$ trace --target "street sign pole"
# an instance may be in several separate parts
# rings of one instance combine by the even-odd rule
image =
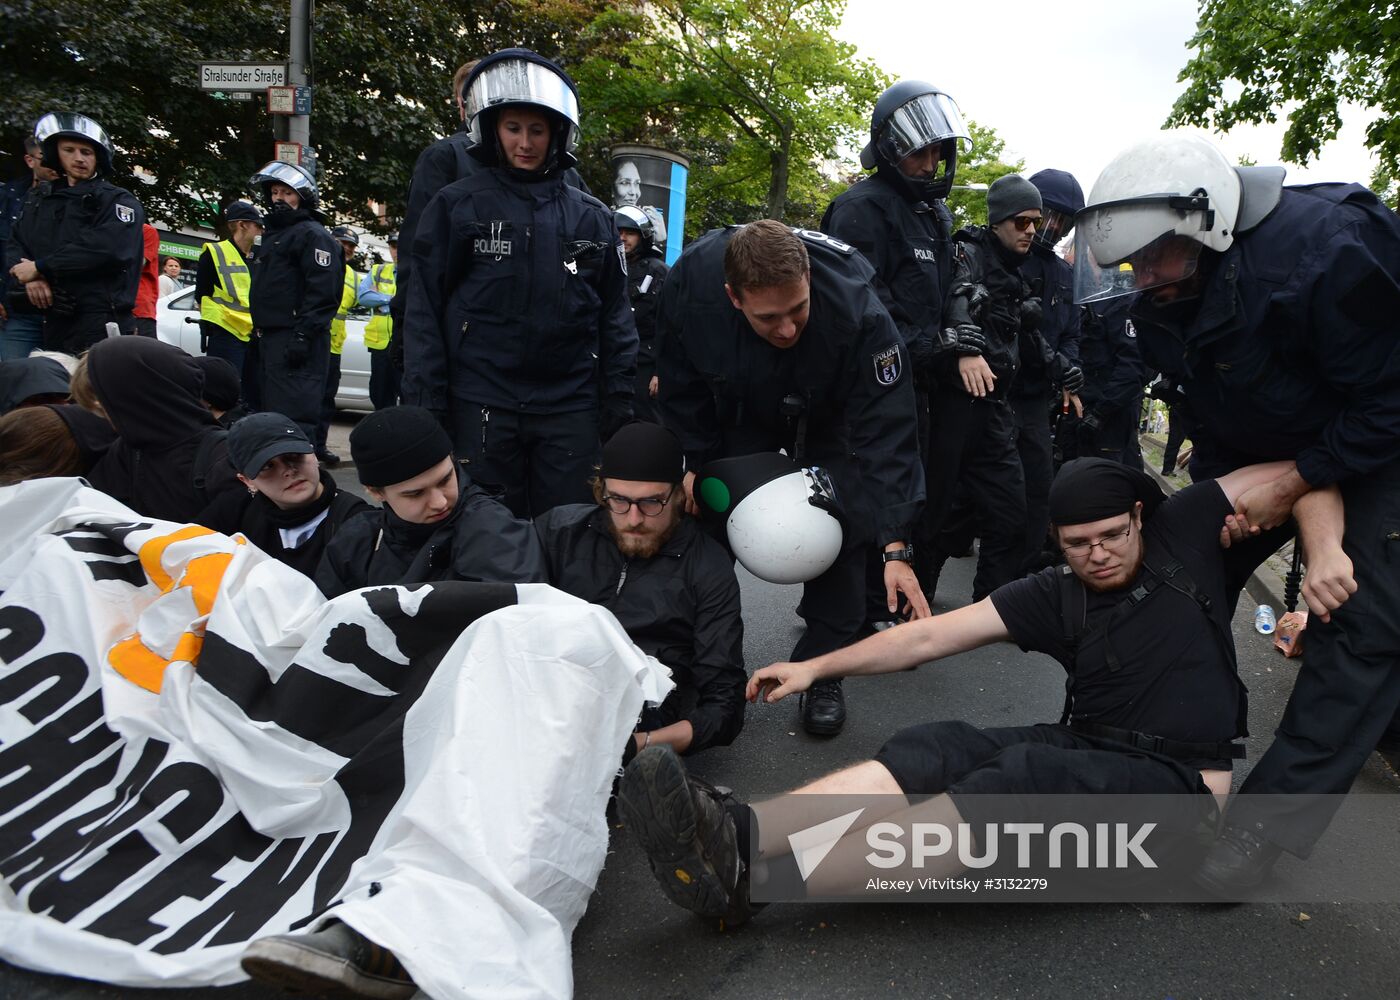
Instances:
[[[296,87],[305,87],[308,83],[307,75],[310,53],[311,0],[291,0],[289,28],[290,42],[290,55],[287,84]],[[304,147],[310,145],[310,115],[298,114],[288,118],[287,139]]]

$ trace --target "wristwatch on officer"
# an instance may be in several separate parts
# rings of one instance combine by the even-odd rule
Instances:
[[[887,550],[882,552],[882,564],[896,561],[908,563],[912,563],[914,558],[914,550],[912,545],[905,545],[902,549]]]

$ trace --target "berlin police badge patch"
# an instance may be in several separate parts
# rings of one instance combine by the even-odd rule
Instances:
[[[873,355],[872,359],[877,380],[881,385],[892,385],[898,381],[902,370],[901,354],[897,345],[891,346]]]
[[[133,222],[135,217],[135,212],[131,207],[119,204],[115,206],[115,211],[119,221],[125,224],[129,224]]]
[[[331,255],[328,251],[317,249],[314,251],[315,261],[319,266],[326,267],[330,266]]]

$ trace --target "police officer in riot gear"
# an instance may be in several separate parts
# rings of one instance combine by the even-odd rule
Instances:
[[[6,267],[31,305],[43,312],[43,347],[77,355],[108,336],[110,324],[123,334],[134,332],[132,313],[144,257],[143,226],[146,217],[139,201],[128,191],[105,180],[112,171],[112,142],[99,124],[84,115],[63,112],[46,114],[36,123],[34,133],[42,145],[44,164],[60,174],[57,180],[33,190],[15,224],[6,249]]]
[[[655,226],[644,210],[630,206],[625,206],[614,211],[614,221],[627,254],[628,285],[633,317],[639,340],[634,398],[634,414],[638,419],[656,421],[655,400],[658,389],[655,358],[656,311],[662,287],[670,270],[655,242]]]
[[[1344,549],[1355,579],[1356,592],[1339,610],[1309,620],[1307,653],[1273,742],[1241,787],[1241,794],[1227,815],[1227,827],[1196,876],[1202,885],[1227,895],[1262,882],[1282,850],[1305,858],[1326,828],[1336,802],[1391,724],[1400,703],[1400,541],[1395,519],[1400,500],[1400,222],[1370,191],[1352,183],[1284,187],[1282,168],[1236,167],[1207,139],[1187,133],[1166,133],[1121,152],[1102,172],[1076,225],[1075,291],[1082,302],[1138,291],[1131,318],[1147,365],[1181,384],[1196,423],[1191,473],[1197,479],[1266,459],[1294,459],[1297,468],[1243,494],[1234,507],[1256,531],[1281,525],[1296,498],[1336,483],[1345,504]],[[1232,570],[1236,584],[1279,543],[1277,535],[1246,546]],[[1299,793],[1328,793],[1327,805]]]
[[[579,131],[577,89],[562,69],[527,49],[506,49],[481,60],[465,82],[473,155],[487,167],[445,187],[425,209],[411,248],[410,291],[404,331],[403,400],[433,410],[450,430],[457,454],[470,462],[473,480],[505,490],[505,501],[518,516],[534,515],[563,503],[586,502],[601,433],[605,438],[631,418],[638,338],[627,299],[625,255],[608,208],[564,182],[562,172],[572,164]]]
[[[905,602],[916,618],[929,613],[911,566],[910,534],[924,492],[918,455],[913,387],[903,341],[873,287],[874,270],[854,248],[831,237],[766,220],[711,232],[685,249],[662,291],[658,323],[659,405],[663,422],[681,438],[690,471],[712,459],[784,449],[801,464],[826,467],[851,526],[835,565],[805,585],[801,608],[807,627],[792,655],[801,659],[839,648],[858,639],[865,621],[862,596],[867,546],[883,552],[888,603]],[[807,731],[834,735],[844,724],[846,712],[839,679],[813,688],[801,709]],[[694,471],[687,474],[686,490],[693,495]]]
[[[876,102],[871,118],[870,140],[861,153],[862,166],[875,171],[832,200],[821,221],[822,230],[858,249],[875,268],[874,287],[904,340],[918,389],[928,390],[935,358],[948,347],[940,337],[944,299],[951,273],[951,215],[944,201],[955,178],[958,154],[971,152],[971,139],[954,100],[935,86],[918,81],[903,81],[887,89]],[[886,620],[881,564],[872,555],[866,601],[872,621]],[[927,448],[927,398],[921,390],[918,401],[923,451]]]
[[[1059,409],[1061,389],[1081,384],[1079,368],[1080,308],[1073,301],[1073,268],[1056,253],[1056,246],[1072,230],[1074,214],[1083,206],[1083,193],[1076,179],[1066,171],[1046,168],[1027,178],[1042,195],[1042,221],[1036,228],[1031,247],[1020,272],[1041,304],[1040,339],[1050,352],[1049,359],[1034,338],[1021,339],[1021,369],[1008,395],[1026,491],[1026,548],[1023,569],[1034,569],[1046,544],[1049,525],[1048,499],[1053,470],[1053,449],[1051,437],[1051,413]],[[1057,362],[1054,352],[1062,356],[1067,365]]]
[[[272,160],[250,179],[250,185],[263,197],[268,209],[263,240],[252,263],[251,315],[258,338],[259,370],[262,409],[283,414],[301,426],[308,438],[315,441],[329,365],[331,326],[342,300],[344,260],[342,248],[322,222],[316,210],[320,199],[314,179],[299,166]]]

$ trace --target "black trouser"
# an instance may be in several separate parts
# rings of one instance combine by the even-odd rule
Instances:
[[[1400,706],[1400,459],[1380,469],[1341,483],[1345,512],[1344,551],[1351,560],[1358,591],[1325,622],[1314,615],[1308,622],[1306,652],[1272,744],[1247,777],[1226,818],[1235,825],[1263,824],[1263,836],[1299,857],[1306,857],[1325,830],[1340,799],[1388,728],[1400,732],[1395,717]],[[1251,803],[1250,794],[1327,795],[1326,799],[1267,800]]]
[[[884,744],[874,759],[886,767],[906,795],[947,793],[956,794],[1170,794],[1207,791],[1198,770],[1164,756],[1078,733],[1065,726],[1048,724],[982,729],[962,721],[947,721],[906,727]]]
[[[1049,524],[1048,496],[1053,474],[1053,450],[1050,421],[1051,394],[1047,391],[1039,394],[1013,396],[1010,400],[1016,435],[1016,443],[1025,484],[1026,547],[1021,567],[1026,572],[1038,565],[1040,554],[1045,546]]]
[[[133,317],[133,330],[135,334],[153,339],[157,338],[157,320],[153,317]]]
[[[503,490],[503,500],[517,517],[529,518],[562,504],[592,502],[590,479],[594,476],[599,454],[597,409],[589,409],[556,414],[530,414],[453,399],[450,417],[456,454],[467,462],[469,473],[478,483]]]
[[[636,420],[660,423],[660,419],[655,402],[650,393],[650,382],[655,373],[654,369],[645,371],[639,368],[634,383],[634,416]]]
[[[318,454],[326,452],[329,426],[337,411],[336,398],[341,376],[341,355],[333,352],[329,354],[326,382],[321,402],[320,419],[317,428],[317,435],[314,441]]]
[[[321,406],[329,363],[329,332],[309,339],[309,354],[305,363],[295,368],[288,366],[286,359],[287,347],[295,335],[291,328],[260,329],[258,339],[260,366],[261,410],[283,414],[297,424],[309,440],[315,442],[320,418]]]
[[[259,387],[258,359],[255,351],[256,339],[242,340],[227,330],[211,322],[202,320],[200,324],[204,352],[207,356],[222,358],[234,366],[240,377],[240,396],[245,406],[251,411],[259,409],[260,394]]]
[[[43,349],[79,355],[108,337],[107,323],[116,323],[120,334],[127,335],[135,333],[134,320],[130,311],[56,314],[50,309],[44,313]]]
[[[975,399],[959,389],[943,387],[933,393],[930,400],[931,432],[926,471],[927,500],[923,520],[923,540],[916,546],[917,572],[926,594],[933,595],[944,562],[953,551],[940,535],[949,520],[957,490],[962,487],[975,509],[981,544],[972,597],[975,601],[1020,576],[1024,557],[1026,495],[1020,460],[1016,451],[1011,405],[1003,398]]]
[[[1182,444],[1191,432],[1191,420],[1185,413],[1183,407],[1170,407],[1169,414],[1168,433],[1164,452],[1162,470],[1165,475],[1174,470]]]
[[[401,372],[392,362],[391,350],[387,347],[383,349],[369,349],[371,367],[369,385],[369,396],[372,404],[376,410],[398,405],[400,392]]]

